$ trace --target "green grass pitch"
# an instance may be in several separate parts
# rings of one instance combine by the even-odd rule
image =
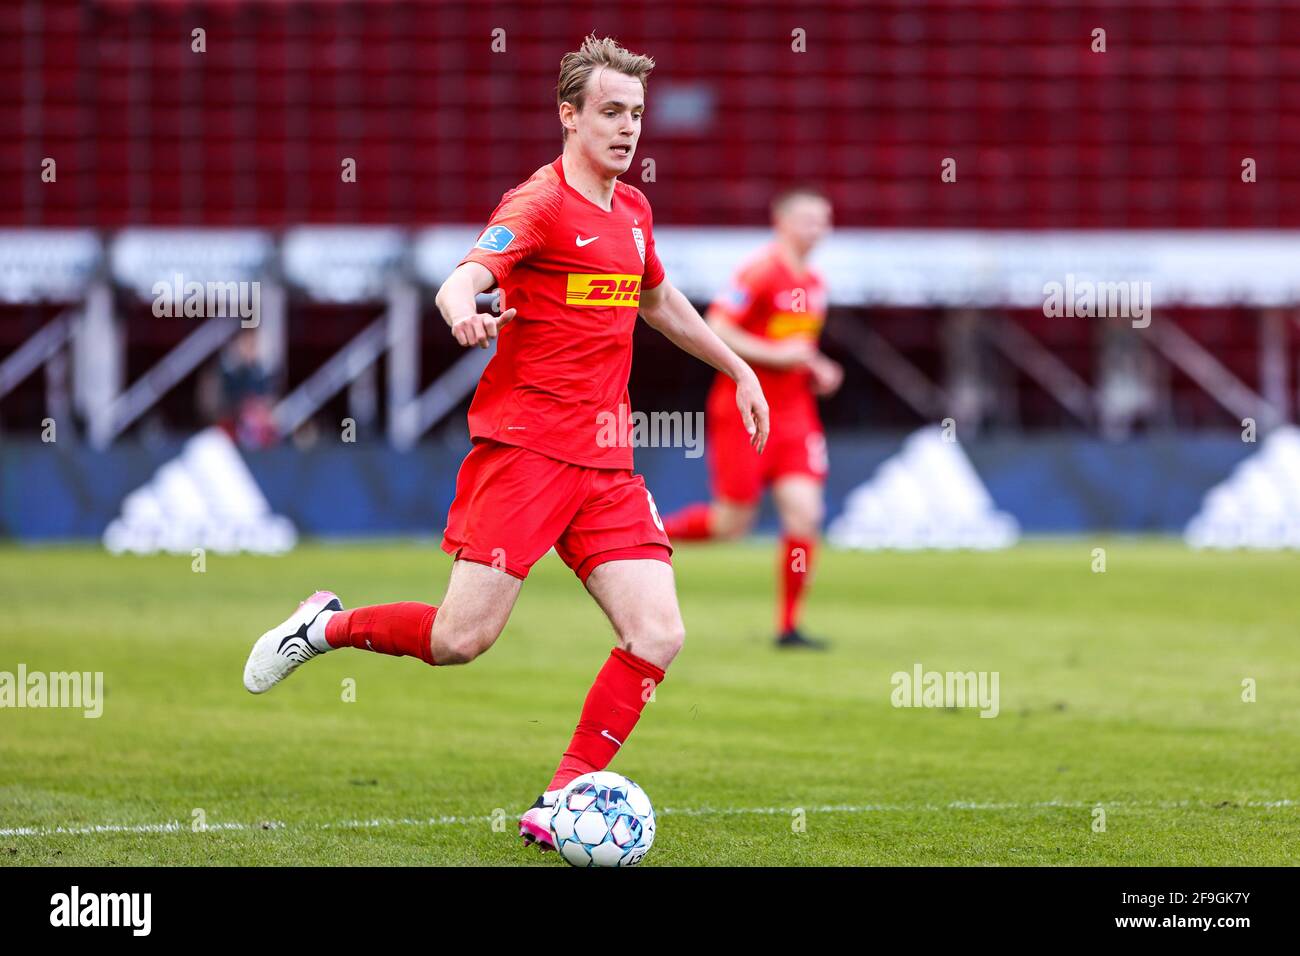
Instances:
[[[688,635],[685,649],[612,767],[638,781],[656,803],[660,828],[645,865],[1295,864],[1300,843],[1300,657],[1300,591],[1293,554],[1194,554],[1172,540],[1039,540],[1002,553],[865,554],[824,550],[805,619],[808,631],[834,640],[827,655],[783,654],[770,647],[775,553],[770,542],[678,549],[675,566]],[[104,715],[94,720],[68,709],[0,709],[0,860],[7,864],[565,865],[520,846],[514,820],[547,782],[613,638],[599,610],[553,554],[537,565],[498,645],[470,666],[440,669],[346,649],[311,662],[265,697],[243,690],[241,671],[250,643],[318,586],[336,590],[347,605],[441,597],[449,560],[428,541],[305,546],[283,559],[209,556],[205,573],[193,573],[190,557],[112,558],[94,548],[0,549],[0,671],[103,671]],[[920,662],[926,670],[999,672],[1000,715],[988,720],[971,709],[893,708],[890,675]],[[1094,547],[1106,548],[1106,573],[1092,572]],[[1256,702],[1242,701],[1245,679],[1254,680]]]

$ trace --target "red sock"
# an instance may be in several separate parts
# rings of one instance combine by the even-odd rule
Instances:
[[[336,613],[327,621],[325,635],[326,641],[334,648],[349,646],[395,656],[416,656],[431,665],[435,664],[431,650],[431,629],[438,607],[417,602],[403,602],[392,604],[363,607]]]
[[[785,535],[782,539],[780,555],[782,588],[781,607],[781,633],[797,628],[803,595],[812,573],[812,564],[816,540]]]
[[[711,506],[706,503],[699,503],[687,507],[664,519],[664,529],[670,540],[680,541],[697,540],[709,540],[712,536]]]
[[[664,671],[652,663],[616,647],[599,673],[585,701],[576,730],[547,790],[561,788],[580,775],[606,768],[631,733],[654,689],[664,678]]]

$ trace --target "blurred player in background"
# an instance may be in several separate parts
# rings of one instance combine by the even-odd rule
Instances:
[[[554,849],[550,823],[558,793],[577,776],[605,768],[625,742],[684,640],[667,535],[644,480],[634,473],[630,430],[611,436],[609,421],[629,422],[627,389],[637,313],[676,345],[734,380],[731,398],[749,450],[761,452],[769,432],[768,409],[757,377],[667,280],[655,248],[650,204],[640,190],[617,180],[631,165],[639,139],[650,59],[593,36],[562,60],[556,99],[564,137],[563,154],[504,195],[475,246],[442,285],[436,305],[462,347],[499,345],[480,380],[468,416],[473,446],[461,467],[442,545],[455,559],[445,597],[439,607],[414,601],[345,610],[333,592],[319,591],[256,643],[245,667],[245,687],[261,694],[319,653],[345,647],[419,658],[432,665],[466,664],[489,649],[504,629],[529,568],[553,547],[606,613],[619,640],[586,698],[576,730],[548,787],[519,821],[524,841]],[[509,307],[498,315],[479,311],[474,296],[499,286]]]
[[[827,472],[826,444],[815,397],[832,395],[842,383],[843,369],[817,349],[825,318],[826,297],[823,279],[807,264],[812,251],[831,229],[832,211],[829,201],[815,189],[797,188],[778,195],[771,206],[775,240],[740,268],[729,287],[710,307],[706,318],[719,337],[756,370],[772,412],[772,431],[766,453],[760,457],[750,446],[735,404],[735,386],[725,375],[718,376],[708,397],[706,443],[713,502],[694,504],[665,519],[667,535],[673,541],[733,539],[751,531],[764,490],[770,487],[781,524],[777,645],[784,648],[822,648],[825,643],[805,636],[799,628],[802,600],[810,580],[824,512],[823,487]]]
[[[273,411],[275,400],[272,377],[263,363],[259,353],[258,332],[252,328],[240,331],[222,352],[217,363],[199,376],[198,402],[211,419],[242,447],[252,449],[265,448],[276,444],[280,438]]]

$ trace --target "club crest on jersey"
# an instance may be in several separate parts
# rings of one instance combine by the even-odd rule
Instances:
[[[644,265],[645,259],[645,243],[643,231],[636,226],[631,229],[641,260]]]
[[[487,228],[476,243],[475,248],[493,252],[503,252],[515,238],[513,232],[503,225],[495,225]]]

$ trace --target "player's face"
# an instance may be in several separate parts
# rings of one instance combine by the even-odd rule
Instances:
[[[806,255],[823,239],[829,234],[832,224],[832,211],[829,202],[815,196],[797,196],[790,199],[775,219],[775,228],[779,234]]]
[[[592,167],[613,178],[626,172],[632,162],[641,129],[641,117],[645,105],[640,79],[604,68],[594,71],[587,84],[583,109],[574,116],[579,145]]]

